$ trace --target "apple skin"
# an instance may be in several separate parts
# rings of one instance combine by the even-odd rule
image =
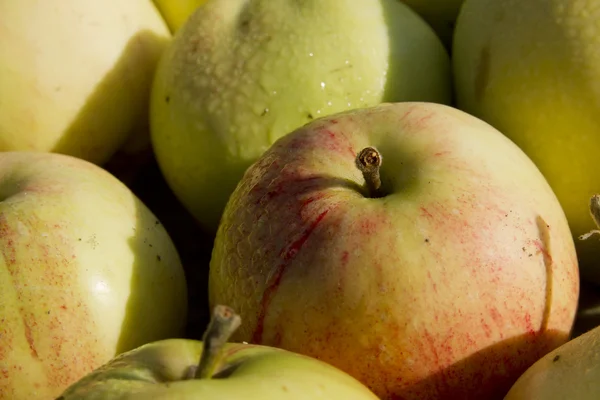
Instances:
[[[574,238],[596,228],[585,205],[593,194],[598,192],[600,185],[600,170],[598,166],[598,151],[600,147],[600,115],[597,108],[600,103],[600,61],[598,50],[600,46],[600,34],[597,30],[597,22],[600,18],[600,10],[593,1],[543,0],[524,1],[512,0],[466,0],[457,21],[453,55],[457,107],[490,123],[517,144],[534,162],[545,176],[562,205]],[[600,284],[600,249],[595,238],[583,242],[575,239],[582,279]]]
[[[451,50],[454,28],[455,23],[461,7],[465,0],[399,0],[412,8],[430,24],[448,50]]]
[[[182,334],[187,312],[186,282],[178,254],[166,231],[150,210],[143,205],[128,188],[103,169],[80,159],[52,153],[34,152],[0,152],[0,331],[0,400],[45,399],[55,397],[70,384],[118,354],[148,342]]]
[[[175,32],[184,24],[187,19],[196,9],[208,0],[153,0],[153,2],[161,14],[168,26],[171,32]]]
[[[172,36],[151,0],[105,0],[62,0],[58,3],[51,1],[22,0],[0,2],[2,21],[0,42],[0,151],[41,151],[68,154],[102,165],[123,145],[129,141],[145,143],[145,147],[150,147],[148,130],[142,129],[148,118],[149,96],[154,71],[160,54]],[[134,140],[131,135],[142,137]]]
[[[169,185],[182,203],[208,232],[215,233],[226,201],[246,169],[278,138],[317,117],[352,108],[374,105],[384,101],[418,100],[449,103],[451,95],[449,57],[433,31],[416,13],[397,0],[312,0],[300,2],[293,0],[214,0],[206,3],[192,15],[177,33],[159,61],[151,98],[151,138],[158,163]]]
[[[321,359],[353,375],[383,399],[488,399],[500,397],[530,364],[567,340],[576,311],[579,288],[578,266],[573,242],[563,211],[547,182],[523,152],[491,126],[459,110],[439,104],[406,102],[350,111],[316,120],[278,140],[247,172],[229,200],[215,240],[209,275],[209,303],[229,305],[239,313],[244,323],[231,339],[278,347]],[[381,180],[388,195],[382,198],[364,197],[362,175],[354,165],[357,152],[372,145],[382,154]]]
[[[517,381],[506,396],[504,400],[557,400],[562,399],[595,400],[600,392],[600,326],[599,326],[571,340],[567,343],[547,354],[530,367]]]
[[[221,363],[216,372],[225,376],[212,379],[185,379],[191,366],[196,366],[202,352],[202,342],[188,339],[167,339],[145,345],[117,357],[72,385],[61,395],[60,400],[144,399],[215,400],[287,399],[302,400],[377,400],[376,396],[358,381],[339,370],[323,362],[279,349],[235,343],[226,343]]]

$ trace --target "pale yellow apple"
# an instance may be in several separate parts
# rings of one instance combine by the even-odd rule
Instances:
[[[228,201],[214,244],[209,275],[209,297],[211,304],[228,304],[238,311],[244,322],[232,340],[275,346],[321,359],[347,372],[366,384],[383,399],[495,399],[501,397],[528,366],[568,339],[577,308],[579,280],[575,248],[563,210],[543,175],[520,149],[490,125],[459,110],[441,104],[404,102],[348,111],[314,121],[281,138],[250,167]],[[370,146],[377,148],[383,160],[381,167],[382,195],[374,196],[364,188],[365,179],[354,163],[358,152]]]
[[[208,0],[152,0],[160,12],[172,32],[176,32],[185,22],[190,15],[194,12],[196,8],[203,4]]]
[[[595,228],[586,207],[589,197],[600,190],[600,171],[598,167],[600,144],[600,32],[598,25],[600,10],[597,1],[543,0],[466,0],[457,21],[453,50],[455,83],[458,107],[489,122],[517,144],[536,164],[547,179],[559,199],[568,219],[572,233],[576,237]],[[595,239],[576,242],[583,278],[600,283],[600,247]]]
[[[151,341],[181,335],[187,311],[186,282],[178,254],[165,229],[148,208],[144,206],[127,187],[98,166],[70,156],[39,152],[5,152],[0,154],[0,400],[48,399],[57,395],[69,385],[116,355]]]
[[[151,137],[157,160],[170,187],[185,206],[208,231],[216,231],[225,203],[248,166],[277,139],[313,119],[339,111],[378,104],[382,101],[426,101],[450,103],[451,81],[448,54],[431,28],[410,8],[397,0],[211,0],[198,9],[179,30],[159,63],[151,98]]]
[[[34,0],[0,1],[0,151],[25,151],[29,150],[64,153],[100,164],[106,161],[148,117],[148,102],[150,86],[158,58],[170,38],[170,32],[151,0],[66,0],[56,1]],[[141,135],[147,138],[148,134],[142,130]]]
[[[533,365],[521,376],[510,390],[504,400],[597,400],[600,396],[600,327],[597,327],[575,338],[544,356]]]

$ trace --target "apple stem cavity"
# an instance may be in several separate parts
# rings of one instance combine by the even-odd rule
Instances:
[[[579,236],[579,240],[585,240],[595,234],[600,234],[600,194],[595,194],[590,198],[589,208],[591,216],[595,224],[598,229],[592,230],[585,234]]]
[[[200,360],[194,375],[194,379],[211,379],[218,365],[225,345],[233,333],[241,325],[241,317],[233,311],[230,307],[222,305],[216,305],[213,311],[213,315],[203,336],[203,349]]]
[[[382,162],[382,157],[379,151],[373,147],[366,147],[358,153],[355,162],[357,167],[362,173],[366,183],[369,197],[376,198],[383,197],[381,186],[380,169]]]

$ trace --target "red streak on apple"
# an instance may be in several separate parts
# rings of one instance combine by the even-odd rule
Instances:
[[[44,376],[34,375],[30,377],[32,386],[64,387],[97,367],[108,355],[98,353],[96,328],[87,308],[81,301],[73,302],[85,296],[79,292],[78,264],[72,257],[73,249],[68,245],[69,237],[64,231],[68,228],[59,224],[45,223],[34,212],[21,216],[0,214],[0,251],[6,262],[6,267],[15,292],[16,304],[8,305],[19,311],[16,315],[10,313],[0,321],[3,329],[0,333],[0,364],[7,365],[1,372],[5,377],[19,370],[22,364],[26,366],[37,362],[44,372]],[[48,236],[41,238],[38,232],[31,235],[23,234],[14,228],[17,222],[34,233],[38,226],[50,226]],[[18,360],[17,355],[22,347],[27,345],[31,359]],[[6,391],[5,383],[0,382],[0,392]],[[74,305],[67,309],[66,303]],[[55,239],[63,236],[63,240]]]
[[[253,343],[261,343],[264,329],[264,320],[266,316],[266,313],[273,298],[276,293],[286,268],[291,260],[295,257],[314,230],[327,214],[330,210],[328,209],[321,212],[317,217],[301,235],[298,239],[291,244],[288,248],[283,250],[280,256],[283,262],[278,267],[271,281],[266,288],[263,294],[260,304],[260,308],[255,331],[252,338]]]

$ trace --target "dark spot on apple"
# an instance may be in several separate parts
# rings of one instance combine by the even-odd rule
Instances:
[[[160,225],[160,221],[159,220],[155,220],[155,225]]]
[[[165,98],[165,102],[168,104],[170,101],[170,96],[166,96]]]
[[[560,355],[556,355],[553,359],[553,362],[555,362],[559,361],[560,357]]]
[[[308,113],[307,117],[312,120],[313,119],[315,118],[313,116],[312,113]]]
[[[424,241],[427,243],[429,243],[429,239],[427,238],[426,237]]]
[[[82,241],[82,238],[78,238],[78,241]]]
[[[160,263],[161,260],[161,256],[159,255],[157,255],[156,258]]]
[[[476,100],[481,101],[483,98],[489,82],[490,69],[491,61],[491,54],[489,44],[482,48],[479,57],[479,61],[475,77],[474,87]]]
[[[261,114],[261,117],[266,115],[269,111],[268,107],[267,109],[266,107]]]

